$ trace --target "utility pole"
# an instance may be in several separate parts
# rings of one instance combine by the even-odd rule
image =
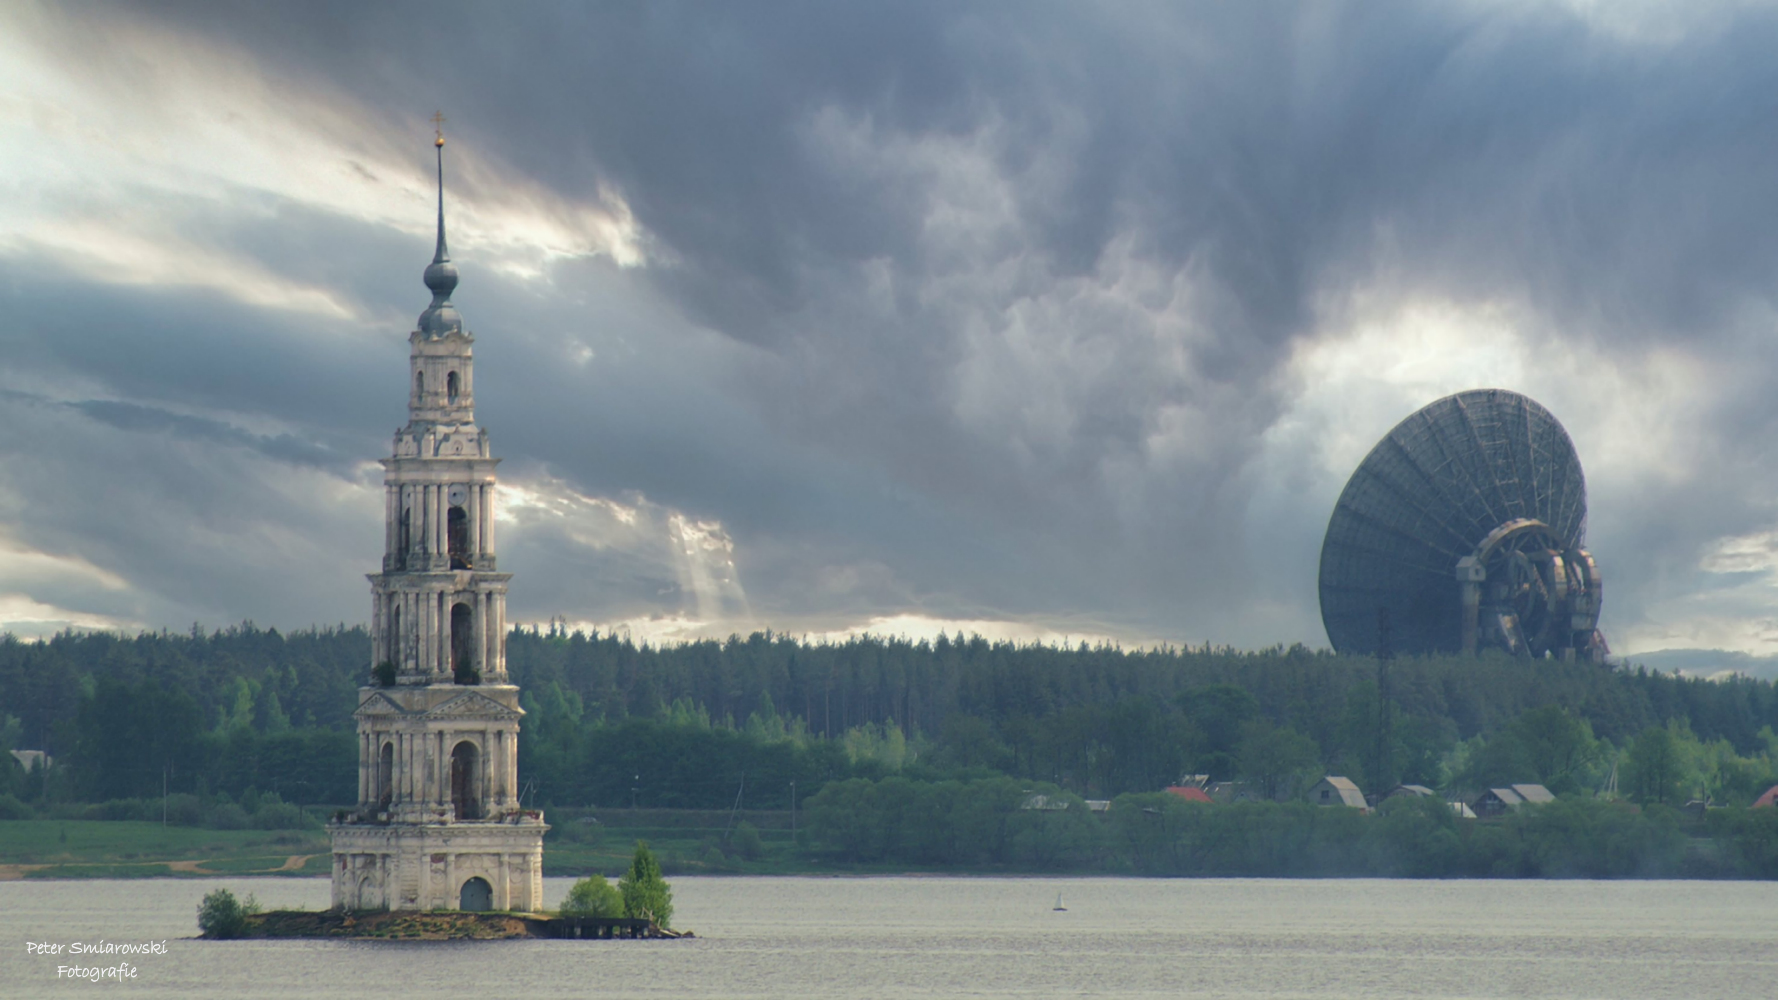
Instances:
[[[167,765],[163,764],[163,827],[167,826],[168,777]]]
[[[722,840],[725,846],[729,843],[734,824],[743,802],[745,775],[742,771],[737,790],[737,794]]]
[[[1389,690],[1389,663],[1393,656],[1391,644],[1391,625],[1387,606],[1378,607],[1377,678],[1378,711],[1375,768],[1371,780],[1374,795],[1379,803],[1387,793],[1382,787],[1388,760],[1390,735]]]

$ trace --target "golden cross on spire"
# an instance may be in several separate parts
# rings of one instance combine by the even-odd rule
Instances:
[[[435,145],[440,146],[444,145],[444,140],[442,134],[442,125],[446,120],[445,116],[440,112],[436,112],[430,119],[435,125],[436,136]]]

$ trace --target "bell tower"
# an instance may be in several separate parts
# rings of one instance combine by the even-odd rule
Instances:
[[[410,335],[408,423],[397,431],[385,469],[385,543],[380,572],[369,575],[372,592],[372,669],[357,712],[360,754],[358,806],[331,824],[335,908],[538,910],[542,905],[542,815],[522,809],[517,792],[518,688],[508,683],[505,665],[505,597],[510,574],[497,572],[494,537],[495,466],[487,432],[475,423],[472,337],[450,299],[459,279],[445,240],[441,131],[436,139],[439,201],[435,257],[423,274],[433,298]]]
[[[409,422],[395,433],[392,457],[382,460],[386,470],[385,543],[381,574],[373,574],[373,661],[386,677],[392,667],[397,684],[504,683],[504,599],[510,574],[497,574],[492,514],[497,460],[491,456],[488,434],[475,423],[473,387],[473,338],[450,300],[459,278],[449,255],[443,218],[442,135],[438,140],[439,204],[436,255],[423,276],[433,298],[410,335]]]

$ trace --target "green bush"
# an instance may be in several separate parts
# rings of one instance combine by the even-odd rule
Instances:
[[[292,804],[279,802],[262,805],[252,817],[252,824],[255,829],[278,830],[299,829],[306,825],[304,817],[299,807]]]
[[[204,937],[215,939],[228,939],[240,937],[246,930],[246,917],[259,912],[259,905],[250,893],[245,901],[240,901],[228,889],[219,889],[205,895],[198,908],[198,925]]]
[[[201,800],[195,795],[187,793],[177,793],[167,797],[164,804],[166,821],[173,825],[196,827],[202,824],[204,812]]]
[[[35,817],[34,811],[27,805],[13,795],[9,794],[0,794],[0,821],[11,820],[27,820]]]
[[[151,818],[148,802],[140,799],[114,799],[87,805],[81,818],[96,821],[147,821],[151,819],[158,821],[160,817],[159,800],[154,800]]]
[[[570,890],[561,907],[560,913],[564,916],[606,917],[614,918],[624,916],[624,902],[622,894],[600,874],[593,874],[576,882]]]
[[[230,830],[247,829],[250,825],[250,818],[247,812],[239,806],[232,803],[224,803],[214,808],[209,815],[208,826],[215,829]]]
[[[630,868],[620,880],[619,887],[623,900],[625,915],[632,918],[647,919],[664,928],[669,927],[673,910],[671,890],[662,875],[660,865],[644,842],[638,840]]]
[[[735,828],[730,839],[730,850],[749,860],[756,860],[763,855],[763,844],[757,828],[748,821],[743,820]]]

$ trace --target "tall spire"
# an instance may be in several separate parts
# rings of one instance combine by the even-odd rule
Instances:
[[[434,263],[449,262],[449,255],[446,241],[443,202],[442,150],[445,143],[442,133],[442,123],[446,120],[440,111],[431,118],[435,125],[435,146],[437,157],[437,192],[438,200],[437,223],[437,240]]]
[[[450,295],[458,283],[458,272],[450,260],[446,240],[443,201],[442,151],[444,144],[442,133],[443,116],[439,112],[432,119],[437,127],[435,146],[437,161],[438,193],[437,237],[435,257],[424,273],[424,283],[433,293],[432,301],[419,317],[418,328],[423,335],[434,338],[462,332],[461,318],[450,301]]]

